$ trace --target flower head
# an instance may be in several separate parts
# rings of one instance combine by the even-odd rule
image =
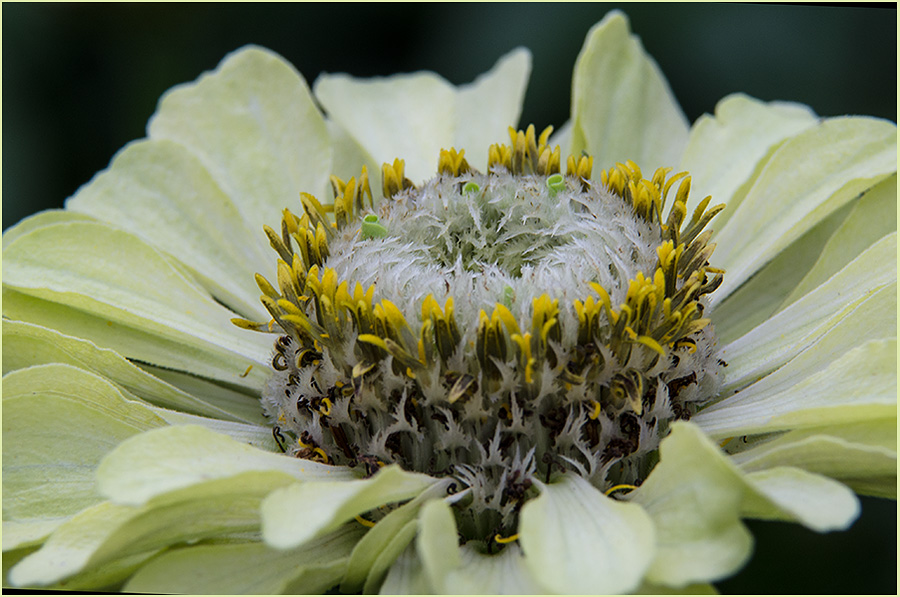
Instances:
[[[574,71],[572,120],[558,132],[514,129],[530,59],[517,50],[471,85],[456,89],[428,72],[369,82],[327,75],[314,85],[324,118],[297,72],[271,52],[249,47],[227,57],[216,71],[166,94],[149,126],[149,138],[129,145],[61,211],[38,214],[4,235],[4,341],[9,363],[5,383],[4,547],[17,561],[7,576],[12,584],[184,592],[442,591],[603,593],[692,588],[733,574],[750,555],[751,539],[740,518],[791,519],[819,531],[846,528],[859,509],[853,492],[892,496],[896,488],[896,219],[896,126],[869,118],[818,119],[804,107],[731,96],[689,128],[660,74],[616,12],[590,31]]]

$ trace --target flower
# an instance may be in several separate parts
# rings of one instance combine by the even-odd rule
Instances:
[[[513,52],[470,86],[455,89],[430,73],[367,82],[327,75],[314,85],[324,119],[300,77],[281,58],[251,47],[227,57],[215,72],[166,94],[149,126],[149,139],[132,143],[60,212],[41,213],[4,234],[5,437],[4,545],[12,584],[202,593],[343,590],[603,593],[697,587],[735,572],[748,558],[752,544],[741,517],[790,519],[819,531],[844,528],[857,516],[856,492],[893,497],[896,485],[896,221],[896,129],[893,123],[858,117],[819,119],[804,107],[731,96],[689,128],[663,79],[617,12],[591,30],[575,68],[572,119],[555,137],[514,130],[507,147],[500,144],[517,118],[530,61],[526,51]],[[457,284],[483,282],[471,269],[494,265],[504,283],[435,299],[434,272],[416,270],[402,285],[385,283],[425,251]],[[587,248],[605,247],[609,276],[593,280],[580,263]],[[554,409],[528,415],[514,399],[540,382],[532,398],[554,401]],[[349,406],[366,399],[372,423],[356,426]],[[505,447],[500,419],[526,430]],[[368,172],[383,172],[382,196],[367,187]],[[558,256],[549,278],[534,273],[550,253]],[[536,438],[548,461],[529,455],[529,439]],[[319,201],[331,186],[335,199],[331,212]],[[417,440],[446,462],[429,463]],[[581,243],[575,259],[553,251]],[[476,308],[493,291],[492,314]],[[677,164],[690,178],[657,170]],[[613,249],[624,248],[629,259],[615,264]],[[416,435],[427,424],[441,439]],[[513,400],[479,409],[494,396]],[[560,157],[575,156],[563,177]],[[676,196],[662,207],[671,180]],[[256,273],[264,304],[250,283]]]

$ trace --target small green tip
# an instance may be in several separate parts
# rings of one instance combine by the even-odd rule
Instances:
[[[480,186],[473,181],[469,181],[464,185],[463,190],[463,194],[472,194],[476,193],[480,191]]]
[[[515,291],[511,286],[507,285],[504,287],[502,303],[507,307],[511,307],[512,303],[515,299]]]
[[[377,215],[373,214],[368,214],[363,219],[361,227],[362,236],[366,239],[381,238],[388,236],[388,229],[380,223]]]
[[[546,183],[550,192],[551,196],[555,196],[559,192],[566,188],[565,179],[561,174],[557,173],[552,175],[548,177]]]

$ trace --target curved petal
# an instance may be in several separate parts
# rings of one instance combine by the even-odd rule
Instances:
[[[792,467],[777,467],[749,473],[745,477],[754,488],[757,496],[750,494],[743,504],[743,514],[750,517],[801,522],[806,527],[819,532],[846,530],[859,515],[860,507],[857,498],[849,488],[831,479]]]
[[[229,321],[232,313],[217,303],[156,250],[129,233],[96,222],[73,222],[43,227],[21,236],[4,250],[4,286],[36,298],[56,302],[108,321],[109,333],[115,333],[116,324],[138,329],[162,340],[182,344],[184,349],[172,353],[168,361],[157,364],[246,386],[260,388],[265,382],[270,342],[265,335],[233,329]],[[124,356],[148,362],[147,355],[117,350]],[[259,366],[246,377],[240,377],[250,362]],[[87,337],[97,344],[106,347],[103,338]]]
[[[423,565],[429,585],[434,593],[447,593],[445,582],[447,576],[461,565],[461,556],[458,544],[457,526],[450,505],[442,500],[433,500],[424,505],[419,515],[419,532],[416,539],[417,554]]]
[[[148,135],[154,139],[170,139],[183,145],[199,158],[221,189],[233,200],[249,230],[262,235],[263,224],[277,224],[285,207],[297,204],[300,191],[320,196],[327,188],[332,155],[325,123],[314,103],[304,80],[290,64],[273,52],[257,47],[250,46],[229,54],[213,71],[201,76],[196,82],[180,85],[168,91],[161,99],[157,111],[148,124]]]
[[[643,505],[652,518],[657,531],[657,556],[647,574],[648,582],[679,588],[697,582],[706,582],[722,578],[736,571],[751,554],[752,538],[740,521],[741,515],[794,520],[816,530],[844,529],[858,514],[858,505],[851,491],[834,481],[797,469],[786,467],[746,474],[728,460],[724,453],[692,423],[675,422],[669,436],[660,443],[660,461],[642,485],[628,497],[636,503]]]
[[[654,525],[645,511],[639,506],[608,498],[579,476],[566,475],[561,482],[540,486],[541,494],[523,507],[519,525],[520,542],[526,558],[526,564],[536,581],[552,592],[572,594],[612,594],[634,590],[640,583],[654,556]]]
[[[834,358],[816,353],[821,351],[809,350],[766,378],[700,412],[692,420],[712,436],[717,438],[833,424],[844,424],[896,415],[897,387],[897,342],[896,338],[889,340],[871,340]]]
[[[280,549],[289,549],[300,545],[320,533],[333,530],[356,516],[383,505],[412,498],[419,495],[436,481],[425,475],[406,472],[396,466],[387,466],[370,479],[295,484],[272,493],[262,504],[262,533],[266,543]]]
[[[349,562],[346,574],[341,583],[341,591],[346,594],[359,592],[364,587],[377,587],[393,562],[403,551],[416,534],[418,529],[417,516],[431,491],[427,490],[409,502],[391,511],[365,534],[354,549]]]
[[[508,126],[517,127],[531,69],[531,54],[526,48],[517,48],[501,58],[490,71],[481,75],[473,82],[458,88],[456,99],[456,124],[452,146],[465,150],[467,160],[474,168],[487,170],[489,146],[494,143],[505,142],[508,138]]]
[[[8,244],[34,230],[38,228],[55,224],[78,221],[87,222],[94,221],[93,217],[83,214],[79,214],[66,210],[51,209],[39,212],[24,219],[19,222],[14,226],[3,232],[2,239],[2,246],[5,251]]]
[[[288,475],[266,472],[249,472],[228,478],[214,479],[161,495],[140,507],[125,506],[104,502],[82,511],[57,529],[39,550],[22,560],[10,573],[10,580],[17,585],[46,585],[83,571],[87,571],[127,557],[155,551],[170,545],[258,529],[260,502],[266,494],[290,482]]]
[[[896,309],[889,306],[896,303],[896,268],[883,266],[895,257],[897,249],[896,232],[878,241],[825,283],[740,338],[723,347],[723,357],[729,364],[722,393],[726,395],[757,381],[818,343],[824,342],[823,347],[832,346],[822,353],[823,359],[833,352],[835,342],[841,343],[845,349],[855,346],[868,339],[891,336],[896,326],[889,323],[896,320]]]
[[[34,365],[53,363],[69,364],[102,376],[124,390],[143,400],[162,407],[229,420],[239,420],[247,422],[259,422],[262,418],[259,402],[245,395],[239,400],[227,401],[218,396],[216,402],[206,401],[179,389],[149,374],[112,350],[101,348],[87,340],[65,335],[48,328],[23,322],[8,320],[4,322],[2,339],[4,352],[3,369],[4,373]]]
[[[125,229],[184,263],[211,293],[246,318],[258,320],[268,318],[258,299],[258,293],[253,282],[255,272],[274,273],[275,260],[266,249],[262,229],[249,229],[236,206],[215,182],[200,162],[182,145],[166,140],[142,140],[128,145],[118,153],[107,170],[100,173],[67,201],[67,208],[77,213],[83,213]]]
[[[486,161],[488,144],[508,140],[507,127],[517,124],[530,65],[530,53],[520,48],[500,59],[493,69],[469,85],[456,89],[445,80],[434,73],[426,72],[363,80],[340,74],[320,76],[314,84],[314,93],[332,119],[357,141],[367,154],[367,161],[379,165],[398,157],[405,160],[405,174],[416,184],[435,175],[440,150],[455,146],[468,152],[470,164],[479,169]]]
[[[112,447],[143,431],[166,425],[147,407],[127,399],[114,385],[92,373],[64,364],[36,365],[10,373],[3,377],[3,513],[5,530],[3,546],[6,550],[38,540],[84,508],[99,503],[103,499],[96,490],[95,473],[102,458]]]
[[[733,455],[732,459],[747,471],[763,470],[778,466],[791,466],[836,479],[860,493],[895,499],[897,490],[897,417],[887,418],[848,424],[791,431],[771,441],[761,442],[742,452]]]
[[[827,280],[877,241],[897,230],[897,178],[896,174],[865,193],[854,206],[850,214],[828,241],[820,253],[816,263],[784,301],[784,305],[791,304]],[[884,263],[880,266],[887,270],[896,269],[896,254],[893,264]]]
[[[187,488],[210,480],[230,478],[243,473],[278,473],[289,481],[298,480],[347,480],[355,478],[349,470],[263,451],[199,426],[184,425],[163,428],[137,436],[123,443],[105,457],[97,471],[97,482],[102,494],[119,504],[140,505],[155,497],[178,489]]]
[[[889,121],[860,117],[844,117],[829,119],[796,135],[779,146],[762,169],[733,215],[717,234],[716,264],[728,272],[721,286],[713,296],[713,304],[721,301],[788,245],[833,212],[896,171],[897,165],[897,141],[896,126]]]
[[[727,208],[713,219],[710,227],[717,230],[725,224],[742,200],[747,190],[744,186],[751,178],[759,164],[783,141],[818,123],[817,115],[804,105],[781,102],[764,102],[739,93],[728,96],[717,103],[714,116],[705,113],[693,124],[680,167],[690,172],[692,179],[691,194],[688,200],[687,213],[691,214],[702,199],[711,194],[714,204],[725,203]]]
[[[542,594],[546,591],[535,581],[520,548],[514,544],[506,546],[499,554],[489,555],[480,552],[466,544],[460,548],[461,565],[450,573],[445,581],[445,585],[450,593],[457,594],[490,595],[509,595]]]
[[[573,76],[571,116],[573,122],[571,154],[577,155],[583,150],[593,155],[596,168],[609,168],[617,162],[632,160],[650,174],[658,167],[674,166],[679,163],[688,139],[688,123],[656,63],[644,50],[638,38],[630,33],[627,17],[619,11],[613,11],[590,30],[577,60]]]
[[[361,529],[347,525],[333,532],[294,550],[277,550],[259,542],[237,544],[203,545],[172,550],[162,554],[141,568],[125,585],[124,591],[142,593],[217,594],[314,594],[323,592],[336,584],[344,570],[350,551],[361,535]]]
[[[429,589],[423,565],[417,555],[414,545],[409,545],[403,553],[399,556],[391,567],[380,590],[380,594],[394,595],[398,594],[409,595],[422,595],[428,593]]]

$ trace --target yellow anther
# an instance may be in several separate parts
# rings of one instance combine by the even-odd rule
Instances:
[[[599,416],[601,412],[601,406],[599,402],[595,400],[591,400],[591,404],[593,405],[592,411],[588,417],[592,420],[596,420]]]
[[[514,534],[508,537],[503,538],[500,534],[496,534],[493,539],[496,543],[501,544],[506,544],[511,543],[519,539],[519,534]]]
[[[471,169],[464,156],[465,150],[457,151],[454,147],[449,150],[441,149],[439,159],[438,170],[439,174],[448,174],[452,176],[459,176],[468,173]]]
[[[734,439],[734,437],[729,437],[722,441],[719,445],[720,448],[724,448],[730,441]]]
[[[321,458],[322,463],[327,464],[331,463],[326,453],[321,448],[317,447],[312,450],[314,454],[315,454]]]
[[[364,518],[363,519],[360,515],[356,515],[358,516],[355,516],[355,520],[362,525],[368,528],[372,528],[377,524]]]
[[[249,374],[253,367],[253,366],[251,363],[246,369],[239,377],[244,378],[246,378],[248,374]]]
[[[632,490],[637,489],[637,486],[628,484],[619,484],[610,488],[603,493],[608,496],[614,492],[623,489],[627,489]]]
[[[383,194],[385,198],[389,198],[403,190],[414,188],[413,183],[404,176],[405,161],[398,158],[391,164],[384,163],[382,167],[383,181]]]
[[[318,411],[325,416],[330,416],[332,408],[332,403],[328,397],[322,399]]]

